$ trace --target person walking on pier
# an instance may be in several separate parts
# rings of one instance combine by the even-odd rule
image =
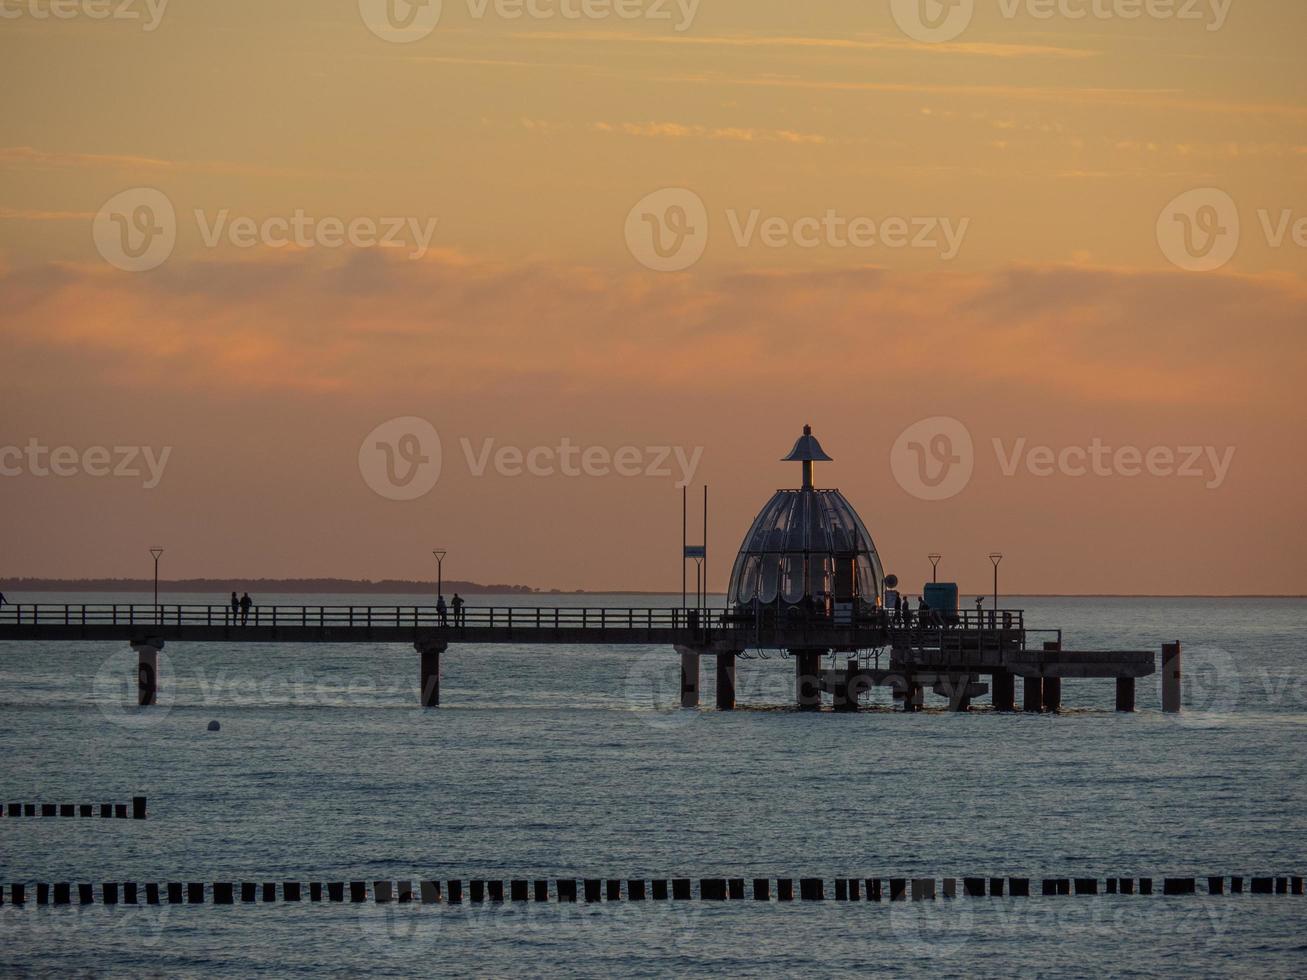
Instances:
[[[249,614],[253,601],[248,592],[244,592],[239,602],[241,614],[241,625],[244,626],[247,624]]]
[[[3,592],[0,592],[0,608],[8,602]]]
[[[452,599],[452,606],[455,626],[460,627],[465,625],[465,620],[463,611],[465,602],[459,594],[455,593]]]
[[[240,603],[235,591],[232,591],[230,599],[231,615],[231,624],[235,625],[239,617]]]
[[[447,616],[447,606],[443,594],[438,596],[436,607],[438,617],[439,625],[443,627],[448,625]]]
[[[896,593],[894,599],[894,610],[893,612],[894,622],[895,626],[903,624],[903,619],[904,601],[901,593]]]

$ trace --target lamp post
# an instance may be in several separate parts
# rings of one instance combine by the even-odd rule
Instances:
[[[164,547],[154,546],[149,549],[149,553],[152,555],[154,563],[154,581],[153,585],[154,597],[154,603],[156,614],[156,624],[159,622],[160,616],[158,596],[158,571],[160,558],[164,551]]]
[[[932,553],[927,556],[932,565],[932,581],[933,583],[937,582],[937,568],[942,555],[938,553]]]
[[[437,561],[438,567],[438,584],[437,593],[439,598],[443,593],[443,559],[448,551],[441,549],[436,549],[431,552]]]
[[[998,567],[1003,557],[1002,553],[993,552],[988,556],[993,565],[993,610],[996,615],[998,606]]]

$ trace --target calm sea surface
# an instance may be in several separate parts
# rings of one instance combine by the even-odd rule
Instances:
[[[149,796],[150,820],[0,820],[0,879],[6,881],[253,881],[428,878],[751,876],[1307,874],[1307,656],[1307,602],[1296,600],[1025,599],[1029,625],[1063,629],[1066,649],[1157,649],[1163,641],[1184,640],[1186,714],[1161,716],[1156,678],[1140,681],[1136,715],[1114,714],[1112,681],[1066,681],[1062,716],[890,712],[886,693],[875,710],[844,716],[792,712],[792,664],[777,656],[740,663],[738,712],[715,713],[706,661],[704,710],[677,711],[677,658],[670,648],[452,647],[443,659],[442,708],[418,710],[418,657],[410,646],[167,645],[159,707],[134,709],[135,654],[114,644],[0,644],[3,801],[95,802]],[[346,973],[519,975],[880,973],[940,976],[1225,973],[1302,976],[1307,948],[1307,897],[1115,897],[865,904],[645,903],[460,907],[314,905],[0,908],[0,971],[7,976],[50,974],[289,976]],[[673,605],[679,600],[541,596],[506,600],[518,604]],[[258,596],[262,603],[414,604],[415,597]],[[43,602],[149,601],[140,596],[45,596]]]

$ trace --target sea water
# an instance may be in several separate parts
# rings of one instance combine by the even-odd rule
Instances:
[[[1157,677],[1139,681],[1136,714],[1115,714],[1112,680],[1067,680],[1060,716],[991,713],[982,697],[972,713],[948,714],[928,691],[926,713],[902,715],[883,690],[858,715],[793,712],[793,662],[754,654],[739,664],[737,712],[712,710],[711,664],[704,658],[703,709],[679,710],[679,658],[667,647],[452,646],[442,658],[441,708],[418,708],[418,657],[410,645],[166,644],[159,706],[134,708],[135,653],[118,643],[0,643],[0,796],[7,802],[120,802],[147,795],[148,820],[20,819],[0,821],[0,881],[97,883],[95,906],[0,908],[0,965],[5,975],[90,974],[193,976],[470,973],[480,975],[712,974],[1081,975],[1092,972],[1301,975],[1307,944],[1307,897],[1280,896],[1132,896],[1034,898],[892,903],[662,903],[395,906],[322,904],[101,906],[99,882],[472,878],[833,877],[1273,875],[1307,873],[1305,601],[1294,600],[1132,599],[1004,599],[1027,610],[1027,625],[1061,629],[1066,650],[1154,650],[1176,638],[1184,642],[1185,713],[1161,715]],[[471,605],[680,605],[666,597],[468,596]],[[415,605],[429,597],[257,596],[261,604]],[[148,601],[148,596],[10,596],[11,600],[58,602]],[[163,602],[223,602],[225,597],[163,596]]]

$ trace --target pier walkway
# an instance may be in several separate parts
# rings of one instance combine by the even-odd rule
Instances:
[[[859,696],[873,686],[890,686],[907,711],[920,710],[927,685],[959,711],[991,689],[979,679],[988,676],[996,710],[1016,710],[1015,677],[1024,678],[1025,710],[1059,711],[1062,678],[1116,678],[1118,710],[1134,710],[1134,679],[1155,673],[1155,655],[1150,651],[1063,651],[1060,630],[1028,630],[1023,610],[965,611],[896,623],[883,615],[851,621],[766,608],[753,617],[720,610],[659,607],[477,606],[441,615],[433,605],[340,606],[274,605],[252,607],[246,616],[226,605],[170,604],[19,604],[0,607],[0,642],[123,642],[139,652],[139,704],[156,703],[158,656],[166,643],[337,643],[412,644],[419,653],[423,705],[439,705],[440,656],[452,644],[673,646],[681,656],[682,706],[698,706],[701,656],[716,659],[716,706],[728,710],[735,707],[736,658],[750,650],[787,652],[795,662],[797,707],[816,710],[828,694],[837,710],[857,710]],[[1164,648],[1164,702],[1179,710],[1179,644]],[[822,659],[830,653],[847,657],[843,667],[823,667]],[[1027,643],[1032,633],[1052,637],[1035,647]]]

